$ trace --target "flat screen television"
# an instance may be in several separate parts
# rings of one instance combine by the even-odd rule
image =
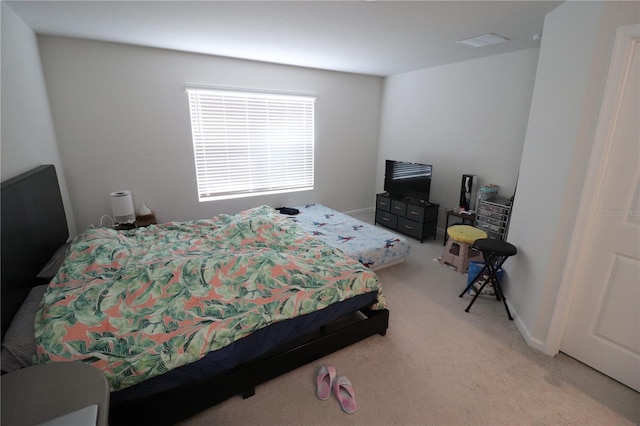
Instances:
[[[409,197],[427,201],[429,200],[429,196],[432,173],[432,166],[425,164],[400,161],[386,160],[384,186],[384,190],[395,196]]]

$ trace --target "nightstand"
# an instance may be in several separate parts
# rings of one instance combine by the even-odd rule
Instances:
[[[135,222],[130,224],[119,224],[114,226],[113,229],[118,230],[128,230],[148,226],[152,224],[157,224],[154,212],[150,214],[146,215],[140,215],[136,216]]]
[[[90,365],[77,362],[54,362],[25,368],[3,375],[1,379],[1,423],[8,425],[33,425],[56,419],[59,424],[94,424],[100,426],[106,426],[108,422],[110,392],[108,382],[100,370]]]
[[[145,215],[140,215],[136,216],[136,220],[133,224],[137,227],[144,227],[153,224],[157,224],[156,217],[155,219],[155,215],[152,211],[152,213]]]

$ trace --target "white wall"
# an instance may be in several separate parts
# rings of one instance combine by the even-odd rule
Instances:
[[[458,206],[462,174],[476,174],[482,184],[494,183],[500,186],[499,194],[508,197],[512,196],[516,185],[534,81],[538,49],[529,49],[515,52],[392,76],[385,79],[376,180],[376,190],[383,191],[384,159],[432,163],[434,167],[430,201],[441,204],[440,227],[444,227],[445,216],[444,211]]]
[[[2,131],[1,148],[1,180],[5,180],[43,164],[55,164],[71,237],[75,234],[75,223],[66,183],[65,175],[57,145],[44,81],[35,33],[3,1],[0,6],[1,10],[1,50],[2,54],[1,69],[1,127]]]
[[[382,78],[284,66],[172,51],[59,37],[40,37],[39,44],[56,130],[79,230],[98,223],[102,214],[111,214],[108,193],[118,190],[131,190],[138,210],[144,201],[154,211],[159,221],[186,220],[211,217],[220,213],[231,213],[261,204],[276,206],[319,202],[341,211],[368,208],[374,204],[375,171]],[[187,96],[183,86],[193,84],[308,93],[316,95],[316,157],[315,191],[201,203],[197,199],[196,185]]]
[[[534,346],[543,349],[546,341],[573,232],[573,228],[593,141],[617,27],[637,23],[640,19],[638,2],[566,2],[546,16],[529,122],[523,151],[520,176],[508,240],[518,247],[519,253],[505,264],[508,278],[506,293],[507,299],[517,313],[516,321],[525,338]]]

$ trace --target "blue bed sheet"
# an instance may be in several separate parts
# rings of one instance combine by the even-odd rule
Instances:
[[[359,220],[319,204],[311,204],[294,207],[301,212],[294,216],[288,216],[294,221],[302,226],[305,230],[328,244],[341,250],[349,256],[370,268],[375,270],[401,262],[410,253],[410,245],[404,237]]]

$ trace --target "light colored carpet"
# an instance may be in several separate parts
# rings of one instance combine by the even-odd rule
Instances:
[[[457,298],[466,283],[466,276],[434,261],[443,252],[442,239],[421,243],[411,239],[412,251],[408,260],[401,264],[379,271],[390,312],[390,325],[386,336],[374,336],[257,387],[255,396],[244,400],[238,395],[185,421],[184,425],[516,425],[623,425],[640,424],[640,397],[638,393],[579,362],[563,354],[549,357],[529,347],[507,316],[503,306],[494,298],[479,298],[468,313],[463,312],[471,298]],[[344,414],[334,396],[326,402],[316,399],[314,382],[317,369],[324,364],[336,366],[339,375],[348,375],[355,388],[358,410],[353,414]],[[371,222],[369,216],[361,218]]]

